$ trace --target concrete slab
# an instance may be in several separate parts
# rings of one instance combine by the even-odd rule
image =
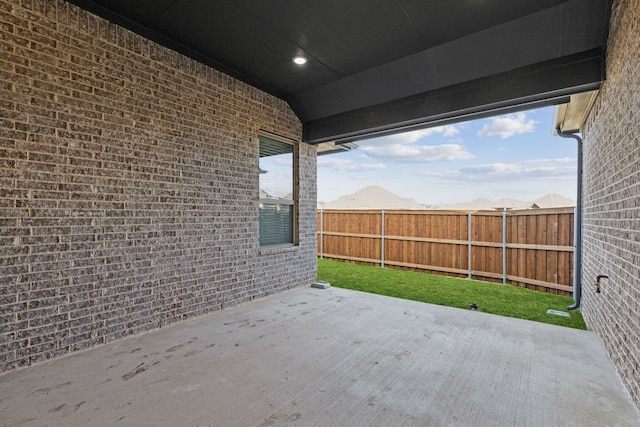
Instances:
[[[436,306],[332,288],[323,290],[305,287],[73,355],[0,376],[0,425],[9,426],[472,426],[640,426],[640,418],[596,335],[592,333],[469,311]]]

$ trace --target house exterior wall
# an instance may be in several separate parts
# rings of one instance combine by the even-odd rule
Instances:
[[[297,286],[310,285],[316,278],[316,148],[300,142],[302,125],[285,102],[60,0],[0,0],[0,372],[104,343]],[[262,252],[259,245],[258,199],[258,134],[263,130],[292,140],[296,145],[296,186],[298,193],[298,246]]]
[[[583,222],[582,311],[589,328],[600,335],[625,384],[636,404],[640,407],[640,1],[614,1],[612,13],[607,56],[607,76],[585,126],[583,134],[584,156]],[[610,277],[602,280],[601,293],[597,293],[592,285],[599,274]]]

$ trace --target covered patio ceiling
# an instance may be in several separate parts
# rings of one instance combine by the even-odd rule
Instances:
[[[598,88],[605,77],[605,50],[611,0],[547,0],[525,1],[501,0],[336,0],[314,1],[286,0],[273,1],[237,0],[70,0],[79,6],[246,82],[287,101],[303,123],[304,140],[309,143],[332,141],[342,143],[391,132],[431,126],[533,107],[568,102],[568,95]],[[305,56],[309,62],[300,66],[291,62],[295,55]]]

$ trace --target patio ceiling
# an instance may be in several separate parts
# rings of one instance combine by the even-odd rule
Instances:
[[[311,143],[330,141],[342,143],[391,132],[431,126],[509,111],[566,102],[568,95],[598,88],[604,79],[605,49],[611,0],[547,0],[525,1],[501,0],[335,0],[313,1],[289,0],[270,1],[240,0],[70,0],[79,6],[240,79],[287,101],[303,123],[305,141]],[[294,55],[304,55],[309,61],[300,67],[292,62]]]

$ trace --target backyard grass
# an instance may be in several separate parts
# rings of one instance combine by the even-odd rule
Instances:
[[[572,298],[506,285],[405,271],[346,263],[319,258],[317,279],[329,282],[332,286],[417,301],[466,309],[472,304],[476,304],[479,311],[500,315],[586,330],[586,326],[579,309],[570,311],[566,309],[574,302]],[[570,312],[570,318],[546,314],[549,309]]]

